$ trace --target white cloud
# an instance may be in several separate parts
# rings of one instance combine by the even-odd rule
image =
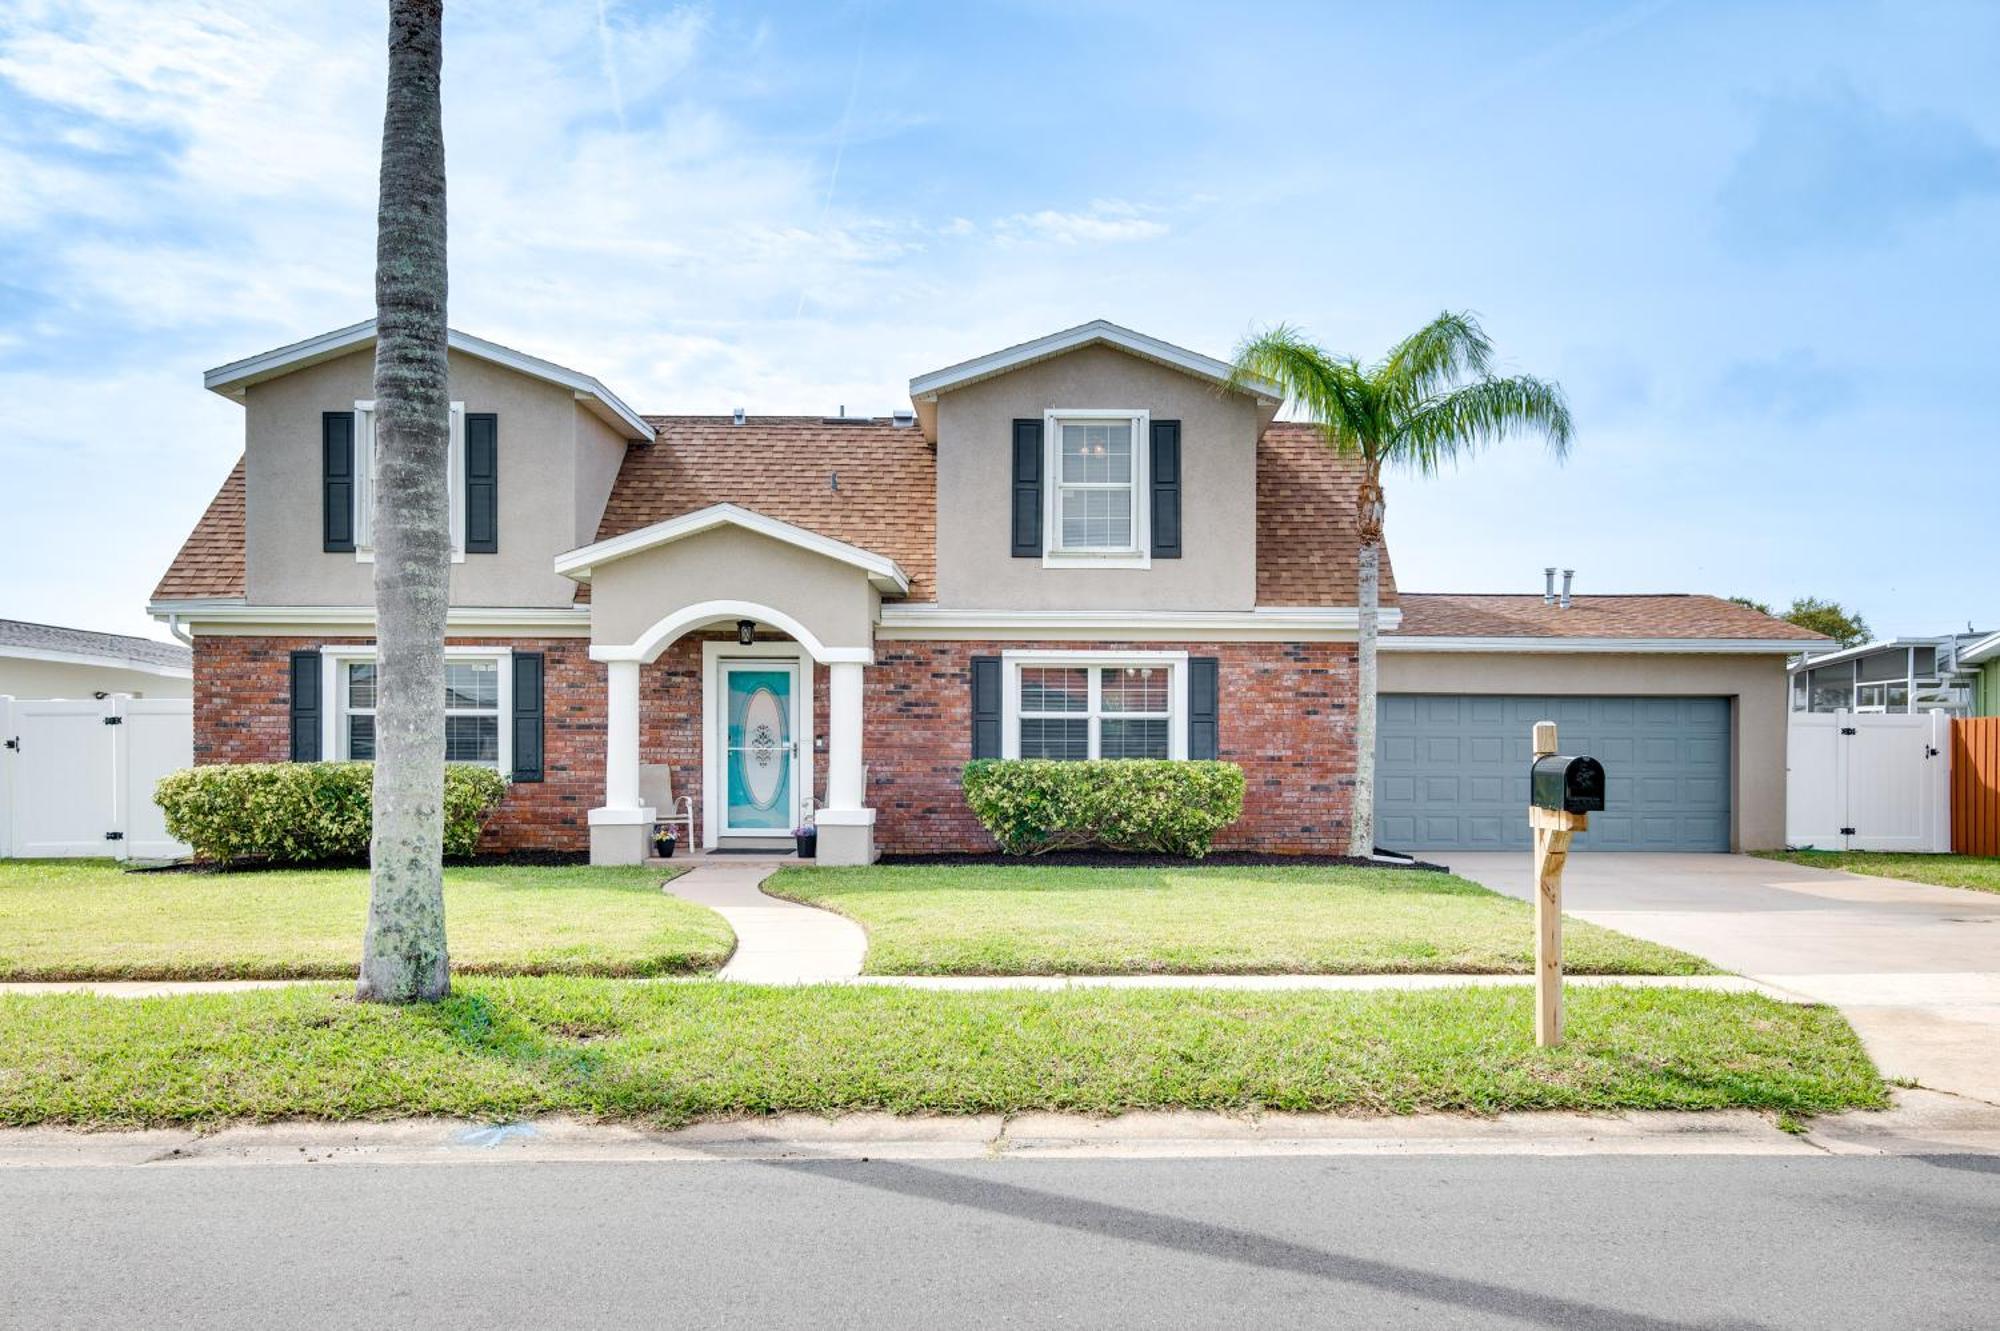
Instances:
[[[1095,200],[1083,213],[1045,210],[1006,217],[995,223],[995,236],[1003,243],[1039,241],[1068,246],[1098,243],[1114,243],[1154,239],[1168,234],[1170,228],[1164,223],[1146,215],[1136,206],[1117,200]]]

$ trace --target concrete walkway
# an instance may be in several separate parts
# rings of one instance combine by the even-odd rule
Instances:
[[[785,861],[780,859],[708,857],[688,872],[666,883],[666,892],[718,912],[736,933],[737,947],[720,974],[721,979],[755,983],[798,984],[850,979],[859,975],[867,947],[866,934],[858,924],[835,913],[768,896],[758,889]]]
[[[1590,853],[1571,856],[1565,879],[1565,912],[1620,931],[1692,952],[1765,984],[1839,1007],[1856,1029],[1884,1074],[2000,1106],[2000,895],[1828,871],[1743,856]],[[1495,890],[1526,899],[1530,896],[1528,854],[1437,853],[1427,857]]]

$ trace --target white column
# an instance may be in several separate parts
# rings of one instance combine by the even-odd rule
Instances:
[[[639,698],[640,666],[638,661],[608,662],[605,807],[611,809],[636,809],[639,805]]]
[[[863,748],[863,665],[858,662],[834,662],[828,666],[829,681],[827,807],[836,810],[856,810],[864,807]]]

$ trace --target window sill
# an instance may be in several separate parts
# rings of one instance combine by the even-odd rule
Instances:
[[[1134,552],[1121,552],[1101,554],[1074,552],[1047,551],[1042,560],[1043,568],[1084,569],[1149,569],[1151,565],[1150,554]]]

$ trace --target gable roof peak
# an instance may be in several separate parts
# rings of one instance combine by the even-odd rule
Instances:
[[[1105,345],[1221,385],[1232,383],[1232,364],[1173,344],[1104,319],[1100,318],[917,376],[910,381],[911,400],[921,406],[944,393],[1088,346]],[[1255,377],[1242,379],[1236,385],[1248,394],[1275,408],[1285,397],[1280,385]]]

